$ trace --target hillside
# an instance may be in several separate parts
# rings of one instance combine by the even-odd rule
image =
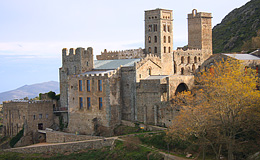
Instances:
[[[256,37],[257,35],[258,30],[260,30],[260,0],[251,0],[251,1],[247,3],[243,6],[232,11],[224,18],[220,24],[216,25],[213,29],[213,53],[218,53],[237,52],[242,50],[242,48],[247,50],[254,49],[260,47],[260,46],[250,45],[247,46],[243,44],[249,44],[252,42],[252,38]]]
[[[39,93],[45,93],[51,91],[58,93],[59,93],[59,83],[55,81],[50,81],[48,82],[40,83],[29,85],[25,85],[21,87],[14,90],[9,91],[0,93],[0,104],[4,101],[16,99],[21,99],[25,97],[32,98],[33,98],[39,95]]]

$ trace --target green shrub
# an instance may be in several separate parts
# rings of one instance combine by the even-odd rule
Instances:
[[[19,132],[15,137],[13,137],[10,141],[10,146],[13,148],[18,141],[20,140],[24,133],[24,128],[20,131]]]

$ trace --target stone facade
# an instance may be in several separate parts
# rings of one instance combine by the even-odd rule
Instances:
[[[3,132],[5,136],[11,136],[11,137],[15,136],[18,132],[24,128],[24,135],[29,134],[34,131],[36,131],[39,129],[44,129],[51,126],[52,125],[54,121],[53,108],[53,101],[48,100],[36,101],[29,101],[23,100],[25,101],[12,101],[4,102],[3,104],[4,118],[3,125],[4,127]]]
[[[176,111],[167,109],[171,99],[176,93],[191,89],[193,85],[194,78],[193,74],[199,69],[203,61],[212,54],[211,39],[211,14],[202,12],[199,13],[195,10],[188,15],[189,41],[188,49],[179,49],[173,51],[172,10],[158,9],[145,11],[145,49],[138,49],[122,51],[108,52],[106,50],[96,57],[99,60],[93,61],[93,53],[92,48],[85,49],[83,48],[72,49],[68,54],[66,49],[62,50],[63,63],[60,69],[61,97],[61,107],[68,107],[68,117],[69,121],[68,130],[70,132],[93,135],[113,135],[112,129],[123,120],[135,122],[141,122],[147,124],[165,126],[169,126],[174,116]],[[196,38],[200,37],[199,40],[191,38]]]

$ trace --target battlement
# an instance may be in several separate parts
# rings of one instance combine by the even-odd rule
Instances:
[[[137,49],[130,49],[126,50],[112,51],[107,51],[105,48],[103,53],[102,51],[101,54],[102,55],[98,55],[96,56],[97,60],[104,60],[121,59],[128,59],[137,58],[141,58],[145,56],[144,54],[144,50],[141,48]]]
[[[194,9],[193,8],[192,13],[188,14],[188,19],[197,18],[212,18],[212,14],[211,13],[201,12],[197,12],[197,9]]]
[[[5,101],[2,103],[52,103],[52,100],[11,100],[9,101]]]
[[[93,49],[92,47],[88,47],[86,51],[85,48],[79,47],[75,49],[74,48],[70,48],[68,53],[68,49],[67,48],[63,48],[62,51],[62,56],[64,57],[69,56],[67,57],[71,56],[83,54],[85,55],[86,54],[93,54]]]
[[[140,68],[141,66],[149,60],[151,60],[157,62],[157,64],[161,66],[161,59],[157,56],[153,54],[147,54],[145,58],[142,58],[139,62],[135,62],[135,65],[136,69]]]

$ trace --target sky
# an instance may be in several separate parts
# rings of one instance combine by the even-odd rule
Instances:
[[[173,10],[173,28],[174,48],[187,45],[188,36],[187,35],[187,14],[191,12],[194,8],[201,12],[209,12],[213,14],[212,26],[218,24],[232,10],[240,7],[250,0],[184,0],[180,1],[174,0],[133,0],[129,1],[123,0],[28,0],[0,0],[0,92],[12,90],[22,86],[49,81],[59,81],[59,69],[61,66],[61,54],[62,48],[93,47],[95,56],[105,49],[114,51],[127,49],[144,48],[144,11],[159,8]]]

